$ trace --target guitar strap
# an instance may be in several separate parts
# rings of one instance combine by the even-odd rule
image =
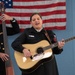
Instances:
[[[45,31],[45,35],[50,43],[51,45],[51,41],[49,36],[46,30]]]
[[[47,31],[45,29],[45,35],[50,43],[51,45],[51,41]],[[54,58],[54,55],[52,53],[52,57],[50,61]]]

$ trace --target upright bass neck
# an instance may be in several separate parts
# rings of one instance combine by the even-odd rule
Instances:
[[[9,50],[7,37],[6,26],[5,21],[2,21],[2,24],[3,36],[4,48],[5,53],[9,55],[10,55]],[[1,9],[1,15],[4,14],[5,10],[4,8],[4,4],[3,3],[0,5]],[[9,60],[6,62],[6,66],[10,66],[10,61],[9,63],[10,57]]]
[[[14,72],[12,64],[10,57],[10,54],[8,45],[8,41],[6,28],[5,21],[2,21],[2,25],[3,35],[4,49],[5,53],[9,55],[9,60],[5,62],[6,74],[7,75],[14,75]],[[1,3],[0,4],[1,15],[4,14],[5,10],[4,8],[4,4],[2,3]]]

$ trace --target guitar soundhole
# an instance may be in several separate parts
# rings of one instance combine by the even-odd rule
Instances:
[[[37,48],[37,51],[35,51],[39,54],[43,53],[44,51],[42,47]]]

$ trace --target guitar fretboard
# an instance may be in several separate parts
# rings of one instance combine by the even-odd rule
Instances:
[[[75,35],[74,37],[69,38],[64,41],[67,42],[68,42],[75,39]]]
[[[58,42],[55,43],[50,45],[43,48],[43,50],[45,50],[56,47],[58,46]],[[65,42],[65,43],[75,39],[75,36],[64,40]]]

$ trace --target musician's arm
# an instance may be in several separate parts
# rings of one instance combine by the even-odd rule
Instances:
[[[51,42],[53,45],[54,43],[59,42],[57,40],[56,34],[54,32],[48,32],[48,34],[50,35]],[[63,48],[59,48],[58,46],[53,48],[52,50],[53,51],[53,54],[60,54],[63,51]],[[51,35],[50,34],[51,34]]]
[[[10,20],[11,26],[12,27],[6,27],[7,31],[7,35],[12,35],[16,34],[20,32],[19,26],[16,19],[14,17],[13,20]]]
[[[16,34],[20,32],[19,26],[15,18],[12,17],[6,14],[2,14],[1,16],[1,20],[4,21],[8,20],[9,22],[10,20],[10,24],[11,23],[9,27],[7,27],[6,23],[5,26],[6,24],[7,33],[8,35],[12,35]]]
[[[26,40],[25,32],[22,32],[19,37],[18,37],[13,41],[11,45],[13,49],[22,53],[24,51],[22,50],[26,48],[22,46],[23,42],[24,44]]]

